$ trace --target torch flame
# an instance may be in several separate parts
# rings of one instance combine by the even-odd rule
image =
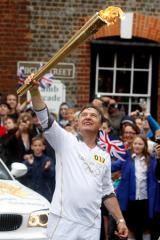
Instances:
[[[123,19],[124,17],[124,13],[121,9],[121,8],[113,6],[111,6],[103,10],[99,11],[99,13],[98,13],[101,19],[109,25],[110,24],[114,24],[116,22],[117,18]]]

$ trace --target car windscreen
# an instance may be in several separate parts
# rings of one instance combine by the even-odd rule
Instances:
[[[0,180],[12,180],[11,176],[9,174],[1,162],[0,163]]]

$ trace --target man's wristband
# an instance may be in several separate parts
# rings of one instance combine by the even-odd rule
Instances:
[[[119,223],[125,223],[125,221],[122,217],[120,220],[119,218],[116,222],[117,226]]]

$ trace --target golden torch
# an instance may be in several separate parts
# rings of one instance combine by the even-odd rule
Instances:
[[[115,23],[118,18],[123,18],[124,13],[123,12],[119,7],[110,6],[104,10],[102,10],[98,12],[94,15],[83,25],[81,29],[74,34],[71,38],[54,56],[43,66],[36,72],[33,78],[33,80],[37,81],[60,61],[69,53],[92,34],[96,33],[100,28],[106,24],[108,25],[113,24]],[[25,84],[18,89],[17,92],[18,96],[22,96],[26,91],[33,87],[32,81],[29,85]]]

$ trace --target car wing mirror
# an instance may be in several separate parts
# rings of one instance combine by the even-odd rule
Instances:
[[[26,165],[22,163],[16,162],[15,162],[11,164],[11,174],[15,177],[17,178],[23,176],[27,173],[27,169],[28,170]]]

